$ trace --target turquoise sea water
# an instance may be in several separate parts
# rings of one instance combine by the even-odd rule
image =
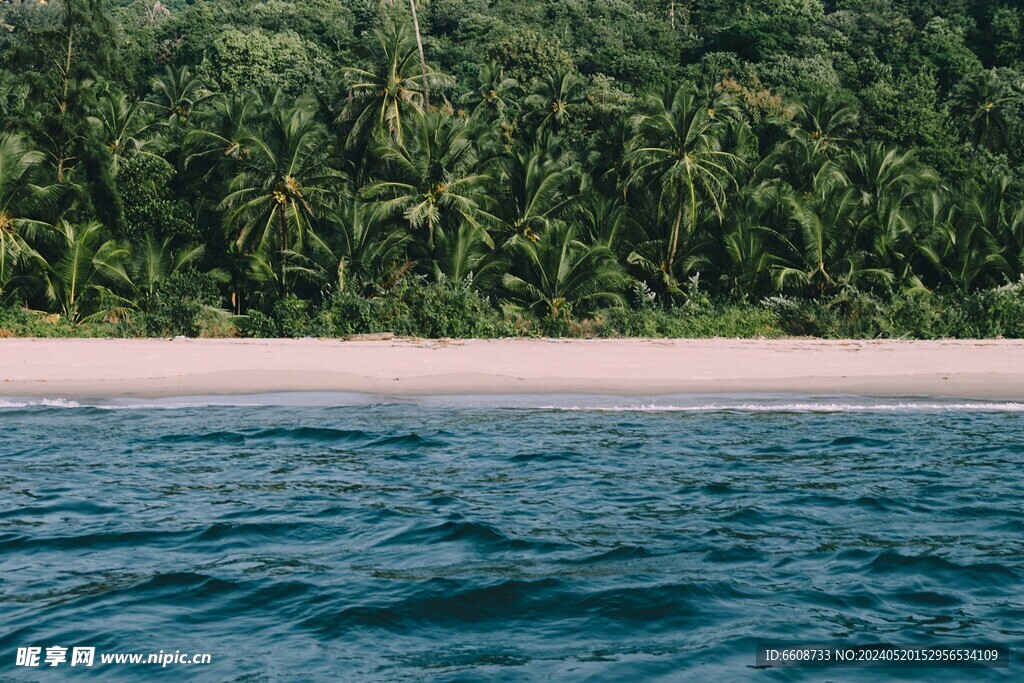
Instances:
[[[754,643],[761,640],[926,643],[1003,642],[1015,650],[1009,670],[930,669],[898,672],[902,680],[1021,680],[1024,633],[1024,405],[824,398],[681,397],[652,400],[571,397],[457,398],[391,403],[350,396],[265,396],[89,406],[88,402],[0,400],[0,679],[205,680],[509,680],[888,680],[893,671],[754,669]],[[109,665],[45,671],[15,665],[19,646],[95,646],[98,652],[202,652],[213,656],[207,667]]]

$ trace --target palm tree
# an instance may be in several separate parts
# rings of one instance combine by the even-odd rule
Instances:
[[[983,221],[971,220],[961,216],[960,202],[970,201],[969,196],[977,192],[977,188],[967,188],[958,199],[951,193],[941,189],[933,191],[925,204],[926,209],[923,219],[930,226],[929,239],[918,246],[918,252],[932,269],[934,284],[951,285],[962,293],[991,283],[993,274],[1000,271],[1003,265],[996,240],[987,230]]]
[[[568,318],[575,314],[582,315],[601,307],[620,307],[626,302],[621,293],[628,282],[613,253],[605,245],[588,245],[577,240],[577,230],[574,225],[563,223],[553,227],[536,241],[516,237],[510,245],[512,251],[521,259],[516,270],[505,274],[503,282],[513,303],[540,316],[561,317]]]
[[[276,250],[281,290],[287,294],[286,253],[292,250],[301,253],[308,242],[320,243],[313,228],[322,208],[327,205],[333,191],[343,180],[340,174],[327,166],[324,161],[325,130],[315,119],[311,110],[301,101],[275,110],[264,127],[243,137],[242,145],[251,152],[241,166],[241,171],[229,182],[229,192],[220,205],[226,211],[227,224],[233,230],[237,247],[244,251],[255,251],[267,254]]]
[[[492,248],[494,243],[486,232],[486,224],[495,220],[483,210],[489,198],[485,192],[492,178],[478,170],[478,162],[468,121],[433,112],[428,112],[414,118],[404,145],[389,138],[377,145],[373,153],[382,162],[384,179],[369,183],[364,189],[364,197],[377,201],[383,219],[401,215],[413,230],[426,229],[428,250],[433,253],[435,235],[438,231],[464,223],[470,224]]]
[[[869,261],[877,267],[893,272],[899,281],[916,287],[920,284],[912,271],[912,256],[918,247],[928,236],[922,232],[928,225],[917,221],[919,197],[938,180],[933,172],[917,163],[913,153],[888,149],[874,141],[862,150],[851,152],[845,159],[846,175],[859,194],[862,217],[858,226],[858,244],[869,256]]]
[[[994,280],[997,274],[1014,281],[1018,280],[1024,272],[1024,204],[1013,188],[1013,179],[1008,175],[996,174],[988,178],[980,185],[969,185],[961,198],[962,211],[959,219],[964,225],[963,229],[983,232],[992,246],[988,251],[988,262],[994,267],[990,273]]]
[[[736,184],[731,168],[738,160],[737,155],[722,149],[723,115],[729,110],[725,103],[700,103],[693,88],[685,84],[674,91],[670,90],[650,99],[650,113],[639,115],[634,120],[635,134],[627,158],[631,166],[630,181],[635,184],[653,185],[662,212],[672,216],[665,261],[661,266],[670,280],[675,282],[674,265],[683,237],[684,217],[688,236],[697,230],[699,203],[707,200],[721,221],[728,186]]]
[[[145,112],[138,102],[129,99],[127,95],[109,91],[98,101],[96,114],[88,117],[89,122],[97,129],[100,138],[112,156],[112,169],[116,174],[121,159],[135,154],[152,153],[147,151],[156,141],[147,135],[154,124],[148,120]]]
[[[857,124],[858,114],[854,108],[822,92],[808,97],[798,108],[798,113],[795,121],[798,125],[790,129],[790,136],[795,137],[805,137],[825,154],[841,151],[848,136]]]
[[[178,68],[167,66],[162,77],[154,78],[151,83],[152,94],[146,103],[167,121],[182,124],[188,121],[194,109],[212,95],[204,90],[203,81],[192,73],[188,66]]]
[[[569,122],[575,109],[586,101],[584,96],[580,79],[576,73],[569,69],[558,67],[550,72],[538,82],[533,93],[526,98],[525,104],[532,109],[533,114],[538,120],[537,129],[542,132],[549,129],[561,129]]]
[[[420,30],[416,5],[416,0],[410,0],[410,6],[421,68],[424,102],[425,107],[429,108],[430,106],[428,73],[423,46],[422,38]]]
[[[864,279],[889,283],[893,278],[892,273],[884,269],[863,267],[867,254],[856,245],[859,198],[857,191],[839,169],[832,164],[826,164],[814,179],[812,192],[790,195],[789,202],[796,229],[792,237],[780,239],[781,252],[778,256],[780,264],[775,267],[775,282],[780,290],[796,284],[813,297],[836,289],[843,284],[855,284]]]
[[[485,237],[486,233],[479,230],[467,221],[454,230],[438,234],[435,256],[432,263],[433,276],[438,281],[447,280],[459,283],[471,283],[475,289],[487,292],[496,289],[501,277],[507,270],[508,264],[501,250],[494,249]]]
[[[405,260],[405,249],[409,236],[406,231],[390,229],[380,218],[377,211],[356,198],[333,205],[327,217],[332,233],[330,257],[336,266],[337,292],[353,292],[361,295],[381,293],[384,282],[393,271],[394,267]]]
[[[620,255],[621,246],[628,245],[632,232],[636,229],[636,221],[627,204],[618,196],[608,196],[594,192],[589,192],[584,194],[572,208],[572,221],[579,226],[582,238],[589,243],[601,243]]]
[[[136,306],[143,310],[150,310],[160,284],[172,276],[195,264],[204,252],[204,246],[190,246],[175,252],[171,249],[172,238],[167,238],[158,242],[153,236],[147,235],[143,244],[138,247],[133,255],[129,264],[129,271],[133,292],[133,300]]]
[[[373,55],[374,65],[371,70],[351,67],[342,70],[342,82],[346,92],[345,103],[337,120],[352,122],[349,138],[349,144],[368,139],[377,131],[384,131],[401,147],[404,139],[405,120],[411,113],[422,113],[425,109],[425,95],[431,83],[439,86],[449,83],[450,79],[417,63],[417,47],[403,26],[391,25],[384,30],[376,33],[378,51]]]
[[[58,239],[57,256],[45,272],[46,294],[52,306],[70,321],[76,323],[123,317],[131,302],[115,290],[132,288],[132,283],[124,267],[130,253],[113,240],[102,241],[104,227],[95,221],[80,228],[62,220],[57,227]]]
[[[510,235],[518,234],[529,239],[534,240],[577,199],[581,191],[582,171],[569,154],[558,154],[554,147],[542,140],[524,151],[513,151],[501,157],[496,165],[497,185],[501,190],[498,213],[503,231]]]
[[[470,91],[461,98],[461,102],[471,107],[474,115],[481,116],[490,121],[505,121],[506,113],[519,86],[516,80],[506,75],[502,66],[493,60],[481,66],[475,83]]]
[[[772,289],[773,270],[778,263],[777,251],[780,244],[785,244],[787,240],[774,229],[790,215],[794,194],[786,184],[775,182],[744,185],[736,195],[726,220],[719,250],[714,252],[712,257],[699,257],[696,264],[702,272],[719,272],[721,279],[735,296],[761,296]]]
[[[45,237],[52,227],[39,217],[55,207],[63,191],[60,185],[42,186],[33,183],[33,176],[45,158],[41,152],[31,150],[23,137],[11,134],[2,134],[0,138],[0,296],[4,296],[15,275],[16,269],[26,264],[39,265],[40,259],[31,243]]]

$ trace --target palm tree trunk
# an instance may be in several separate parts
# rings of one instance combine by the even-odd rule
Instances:
[[[427,71],[423,46],[418,20],[416,5],[416,0],[410,0],[410,4],[413,22],[421,65],[421,69],[423,81],[422,86],[423,87],[425,108],[429,108],[430,104],[429,99],[429,88],[427,80]]]
[[[286,221],[283,209],[279,214],[279,229],[280,249],[279,260],[281,287],[282,296],[287,296],[288,292],[285,276],[285,253],[287,249],[286,226]]]
[[[62,82],[62,93],[57,105],[62,117],[67,113],[73,48],[74,31],[69,28],[67,36],[67,45],[65,53],[65,60],[63,64],[58,63],[58,68],[61,72]],[[63,182],[64,178],[65,165],[67,161],[65,148],[66,140],[62,139],[57,146],[57,164],[56,173],[58,182]]]
[[[683,214],[683,202],[680,200],[670,241],[668,263],[669,275],[672,274],[674,260],[678,248],[679,236]]]

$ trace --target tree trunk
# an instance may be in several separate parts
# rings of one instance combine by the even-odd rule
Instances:
[[[284,211],[282,210],[279,215],[279,230],[280,248],[279,261],[282,296],[287,296],[288,292],[285,276],[285,252],[287,251],[286,220]]]
[[[416,5],[416,0],[410,0],[410,4],[421,66],[421,70],[423,81],[422,85],[423,89],[425,109],[430,107],[429,94],[429,86],[427,80],[427,70],[422,40],[418,20]]]
[[[67,43],[64,64],[57,67],[61,70],[62,84],[62,93],[57,105],[61,117],[66,116],[68,104],[69,89],[71,74],[71,66],[73,51],[73,31],[69,28],[67,36]],[[61,140],[55,144],[56,168],[57,182],[63,183],[65,167],[68,160],[66,152],[67,139],[61,134]]]
[[[676,14],[675,7],[675,0],[670,0],[669,15],[670,22],[670,26],[674,31],[675,27]]]
[[[679,237],[683,212],[683,202],[680,200],[672,234],[670,240],[668,266],[671,277],[675,258],[678,247]]]

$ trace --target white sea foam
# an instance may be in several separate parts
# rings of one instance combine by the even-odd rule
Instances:
[[[685,404],[681,405],[651,403],[631,405],[546,405],[541,408],[553,410],[607,412],[712,412],[729,411],[752,412],[819,412],[826,413],[849,412],[916,412],[975,411],[1006,412],[1024,412],[1024,404],[1015,402],[975,402],[947,403],[925,402],[871,403],[842,403],[821,401],[816,402],[781,403],[763,402]]]
[[[248,407],[269,406],[292,407],[336,407],[390,404],[422,405],[427,407],[463,409],[484,408],[534,409],[588,412],[672,412],[692,413],[723,412],[862,413],[931,412],[1024,412],[1024,402],[953,399],[946,400],[922,397],[891,399],[847,396],[725,395],[686,395],[636,398],[574,395],[468,395],[389,398],[364,394],[340,393],[301,393],[297,392],[233,396],[191,396],[155,399],[16,398],[0,400],[0,409],[51,408],[94,408],[106,410],[135,410],[148,409],[167,410],[208,407]]]

